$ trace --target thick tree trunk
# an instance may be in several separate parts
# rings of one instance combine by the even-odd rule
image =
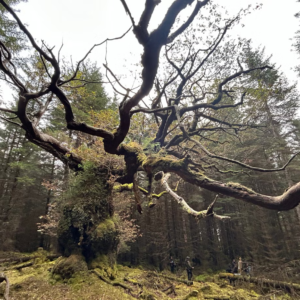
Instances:
[[[118,242],[118,233],[116,221],[113,216],[113,208],[111,194],[111,187],[108,183],[108,172],[91,171],[90,169],[78,175],[79,177],[71,187],[67,194],[67,201],[63,208],[63,212],[62,217],[59,223],[58,232],[58,239],[59,245],[64,255],[68,256],[72,254],[83,254],[88,262],[96,258],[102,255],[109,255],[115,253]]]

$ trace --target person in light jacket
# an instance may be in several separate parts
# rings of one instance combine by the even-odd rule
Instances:
[[[243,263],[241,257],[239,257],[238,266],[238,272],[241,276],[242,272],[242,267]]]

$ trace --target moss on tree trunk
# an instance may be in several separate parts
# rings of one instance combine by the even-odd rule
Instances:
[[[70,185],[65,195],[62,215],[58,227],[58,239],[60,248],[65,257],[74,254],[83,254],[88,262],[101,255],[107,255],[115,252],[118,242],[118,231],[116,222],[113,216],[114,211],[112,201],[111,192],[112,190],[108,180],[108,172],[104,171],[99,171],[91,165],[85,165],[84,171],[79,173],[71,180]]]

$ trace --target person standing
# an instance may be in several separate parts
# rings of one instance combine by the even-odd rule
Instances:
[[[238,266],[238,272],[241,276],[242,272],[242,265],[243,263],[241,257],[239,257]]]
[[[237,260],[233,259],[231,265],[231,273],[236,273],[237,269],[236,271],[237,268],[236,261]]]
[[[186,260],[186,268],[189,282],[190,280],[191,282],[192,276],[192,269],[195,267],[192,267],[190,260],[190,259],[187,255]]]
[[[170,268],[172,273],[175,273],[175,267],[176,265],[174,261],[172,255],[170,258]]]

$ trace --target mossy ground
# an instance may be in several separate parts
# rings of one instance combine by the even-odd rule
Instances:
[[[24,268],[20,271],[16,270],[9,270],[10,267],[6,267],[5,273],[8,277],[11,285],[10,296],[10,300],[89,300],[144,299],[152,300],[183,299],[195,300],[196,299],[229,299],[231,300],[274,299],[278,300],[297,299],[277,291],[274,295],[269,291],[270,296],[263,296],[254,291],[255,285],[246,283],[244,286],[231,286],[226,279],[219,279],[217,275],[201,276],[195,277],[194,285],[189,286],[182,282],[172,280],[169,278],[175,276],[168,271],[164,271],[161,273],[157,273],[139,268],[130,268],[126,266],[116,265],[116,278],[111,281],[106,277],[111,283],[121,283],[131,289],[130,292],[119,286],[114,286],[103,281],[95,274],[90,271],[65,280],[58,279],[51,273],[56,262],[48,260],[44,254],[39,254],[37,258],[36,252],[33,266]],[[0,284],[0,300],[1,294],[4,290],[5,283]],[[186,275],[183,270],[181,276],[177,276],[178,279],[185,279]],[[173,289],[166,289],[171,286]],[[2,270],[5,268],[1,265]]]

